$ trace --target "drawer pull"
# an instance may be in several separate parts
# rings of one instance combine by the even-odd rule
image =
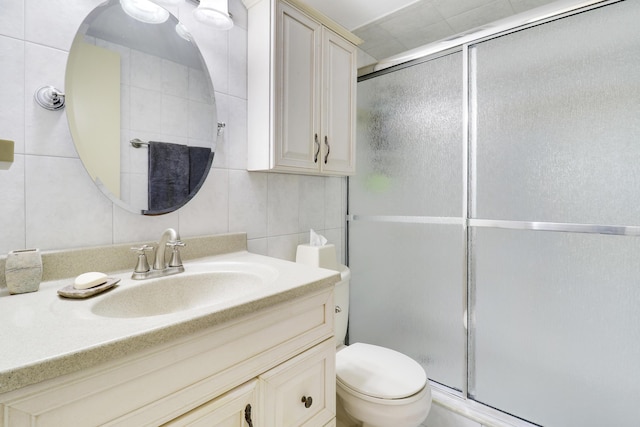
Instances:
[[[311,396],[308,397],[304,396],[303,396],[301,400],[302,403],[304,403],[305,408],[310,408],[312,404],[313,401]]]

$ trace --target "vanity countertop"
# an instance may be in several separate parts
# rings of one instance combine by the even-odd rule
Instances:
[[[0,290],[0,394],[32,384],[91,367],[193,333],[198,332],[273,305],[331,287],[339,280],[339,274],[335,271],[316,268],[242,251],[185,261],[185,274],[189,273],[189,266],[211,262],[236,263],[256,263],[267,266],[277,271],[275,278],[258,291],[213,305],[165,314],[145,317],[123,318],[103,317],[92,313],[91,308],[103,298],[144,282],[130,280],[131,270],[108,275],[122,279],[116,288],[87,299],[66,299],[58,296],[57,290],[73,283],[73,278],[54,280],[42,283],[38,292],[10,296],[6,288]]]

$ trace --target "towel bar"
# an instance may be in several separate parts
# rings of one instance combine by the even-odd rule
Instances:
[[[137,138],[133,138],[135,139],[130,140],[130,144],[135,148],[140,148],[143,146],[147,146],[150,144]],[[222,133],[223,133],[225,126],[226,128],[226,123],[222,122],[218,122],[217,127],[217,132],[218,136]]]
[[[134,139],[130,140],[130,144],[135,148],[139,148],[143,146],[149,146],[149,142],[145,142],[137,138]]]

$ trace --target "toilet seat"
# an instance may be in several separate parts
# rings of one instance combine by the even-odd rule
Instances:
[[[360,394],[378,399],[402,399],[413,395],[424,389],[427,382],[427,377],[425,371],[416,361],[405,355],[396,351],[375,345],[360,343],[355,343],[344,348],[337,353],[336,360],[336,373],[338,381]]]

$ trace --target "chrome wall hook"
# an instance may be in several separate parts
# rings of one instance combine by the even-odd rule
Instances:
[[[35,101],[42,107],[48,110],[55,111],[64,108],[65,102],[65,94],[59,90],[52,86],[43,86],[36,91],[34,95]]]

